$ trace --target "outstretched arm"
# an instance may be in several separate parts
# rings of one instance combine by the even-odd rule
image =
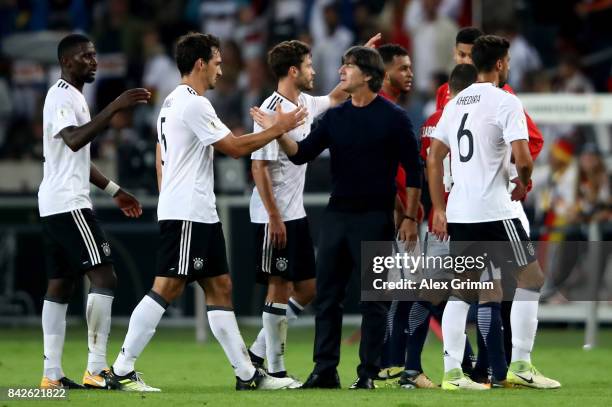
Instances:
[[[294,164],[300,165],[312,160],[318,156],[325,148],[329,147],[329,143],[327,127],[327,121],[324,116],[317,127],[303,140],[299,144],[286,134],[277,139],[280,146]],[[250,113],[255,122],[264,128],[270,126],[274,116],[267,114],[257,107],[251,107]],[[276,105],[278,110],[280,105]]]
[[[213,144],[214,148],[234,158],[238,158],[257,150],[286,132],[302,125],[307,114],[307,112],[303,107],[299,107],[290,112],[283,113],[279,104],[276,108],[276,114],[274,117],[274,122],[272,126],[261,131],[244,135],[240,137],[236,137],[231,132],[225,137]]]
[[[69,126],[62,129],[56,136],[60,136],[71,150],[76,152],[93,140],[99,132],[105,128],[114,114],[118,111],[135,105],[139,103],[147,103],[151,95],[149,91],[143,88],[135,88],[124,92],[112,102],[90,121],[82,126]]]

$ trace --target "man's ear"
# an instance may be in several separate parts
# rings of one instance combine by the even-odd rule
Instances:
[[[504,62],[503,59],[498,59],[496,62],[496,70],[498,71],[502,71],[504,67],[503,66]]]
[[[297,76],[298,74],[298,70],[295,66],[291,66],[289,69],[289,76]]]

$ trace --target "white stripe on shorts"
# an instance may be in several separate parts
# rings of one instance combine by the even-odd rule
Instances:
[[[101,263],[99,252],[97,248],[96,243],[94,239],[90,229],[84,217],[79,209],[71,211],[71,214],[75,222],[80,233],[89,255],[91,264],[92,266]]]
[[[524,249],[516,231],[514,224],[511,220],[503,220],[503,223],[509,238],[515,257],[516,262],[519,266],[523,266],[527,264],[526,255],[525,257]]]
[[[268,234],[267,236],[268,228],[268,224],[264,224],[264,233],[262,246],[262,250],[261,267],[263,272],[268,272],[268,270],[266,270],[267,254],[267,242]]]
[[[266,273],[271,273],[271,266],[273,250],[272,243],[269,234],[269,224],[264,224],[264,234],[262,256],[262,271]]]
[[[192,223],[191,221],[183,221],[182,225],[179,255],[178,270],[178,275],[187,275],[189,266],[189,258],[191,237]]]

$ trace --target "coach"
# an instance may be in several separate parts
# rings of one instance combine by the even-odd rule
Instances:
[[[415,241],[417,234],[416,217],[421,185],[422,170],[417,142],[409,119],[403,110],[378,95],[385,73],[382,59],[376,50],[358,46],[348,50],[343,57],[343,64],[339,70],[341,88],[351,95],[350,99],[329,111],[322,117],[318,126],[302,141],[296,142],[285,135],[277,140],[294,164],[303,164],[314,159],[324,150],[329,147],[331,159],[332,193],[323,218],[316,265],[317,295],[314,304],[316,315],[316,329],[314,354],[315,368],[304,384],[303,388],[340,388],[340,383],[336,368],[339,363],[343,307],[343,302],[352,270],[360,270],[361,241],[393,241],[395,232],[393,213],[396,193],[395,176],[400,162],[407,174],[406,182],[408,201],[403,220],[398,231],[400,240]],[[362,336],[360,346],[360,364],[357,369],[358,378],[350,388],[374,388],[372,378],[377,376],[385,331],[386,302],[362,302],[360,306],[362,315]]]

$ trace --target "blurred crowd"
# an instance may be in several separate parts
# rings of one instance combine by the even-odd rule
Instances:
[[[350,45],[363,43],[376,32],[383,33],[383,42],[398,43],[410,50],[415,78],[412,91],[401,100],[418,127],[433,110],[436,87],[445,82],[454,62],[452,56],[457,29],[477,22],[486,32],[503,35],[511,41],[510,85],[519,93],[587,93],[612,91],[611,45],[612,2],[596,0],[561,0],[554,2],[515,0],[254,0],[7,0],[0,2],[0,160],[42,160],[42,107],[47,88],[60,76],[54,47],[65,32],[76,31],[88,33],[97,47],[99,63],[96,81],[84,89],[93,115],[125,89],[141,85],[154,92],[151,104],[115,116],[109,128],[92,143],[93,158],[115,162],[120,184],[141,192],[155,193],[154,156],[156,139],[155,122],[161,102],[180,80],[172,58],[173,41],[183,33],[193,30],[215,34],[222,40],[223,76],[209,96],[220,117],[235,134],[249,133],[253,127],[247,109],[262,102],[275,87],[266,65],[266,50],[280,41],[296,38],[311,44],[316,73],[314,94],[326,94],[337,84],[341,56]],[[576,222],[610,215],[610,127],[589,126],[540,126],[545,138],[545,148],[538,161],[529,202],[534,216],[544,222]],[[222,192],[244,193],[249,187],[248,160],[231,163],[219,160]],[[314,164],[308,190],[326,190],[325,175]],[[547,218],[553,211],[556,215],[553,220]],[[474,12],[473,2],[481,7]],[[31,194],[35,189],[20,191]]]

